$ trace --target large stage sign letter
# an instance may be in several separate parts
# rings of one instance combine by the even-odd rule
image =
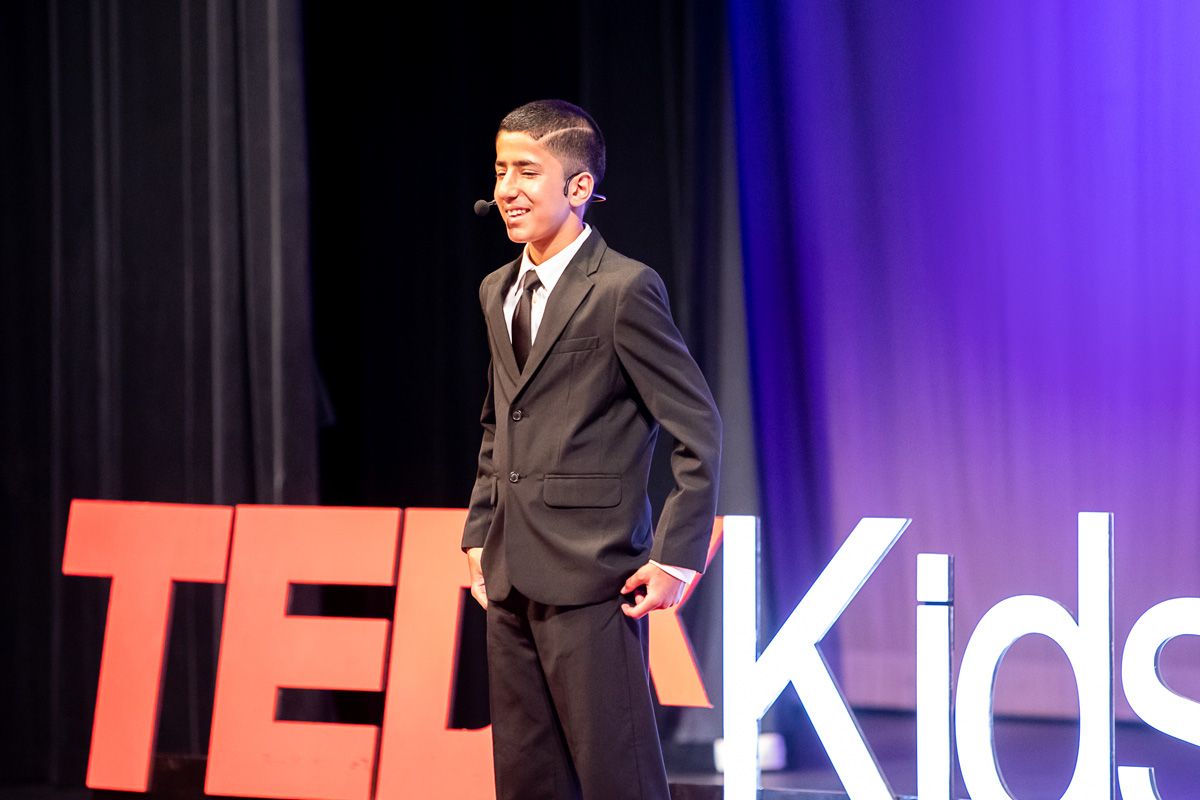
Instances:
[[[223,582],[233,508],[227,507],[75,500],[70,508],[63,564],[63,574],[112,578],[86,782],[91,788],[147,792],[157,723],[161,680],[174,582]]]
[[[932,554],[922,553],[917,555],[917,667],[916,671],[917,723],[917,763],[918,797],[922,800],[952,800],[954,754],[952,744],[952,683],[954,604],[953,557],[947,554]]]
[[[1167,600],[1152,607],[1136,621],[1126,641],[1122,662],[1122,684],[1130,706],[1141,719],[1151,726],[1169,735],[1194,745],[1200,745],[1200,703],[1176,693],[1165,684],[1159,671],[1159,659],[1162,650],[1170,640],[1183,635],[1200,636],[1200,598],[1186,597]],[[1159,798],[1153,768],[1122,766],[1117,770],[1123,800],[1155,800]]]
[[[338,619],[287,615],[290,584],[393,585],[400,509],[238,506],[231,554],[205,791],[209,794],[319,800],[367,800],[371,794],[378,730],[376,726],[275,720],[278,688],[382,691],[389,622],[381,619]]]
[[[701,575],[688,586],[680,603],[668,609],[660,609],[649,616],[649,668],[658,700],[661,705],[706,708],[712,707],[697,665],[693,649],[678,614],[699,584]],[[723,533],[723,518],[718,516],[714,522],[706,562],[706,571],[721,544]]]
[[[993,692],[996,675],[1006,651],[1019,639],[1030,634],[1043,634],[1061,647],[1069,660],[1077,682],[1080,710],[1078,755],[1072,779],[1061,800],[1112,800],[1114,746],[1112,679],[1113,630],[1113,519],[1111,513],[1079,513],[1078,530],[1078,623],[1061,604],[1043,596],[1025,595],[1010,597],[993,606],[980,620],[964,652],[957,689],[956,726],[959,762],[965,786],[973,798],[1011,798],[995,760],[993,722]]]
[[[901,518],[864,518],[859,522],[757,661],[757,521],[751,517],[724,517],[724,751],[726,800],[751,800],[757,796],[758,770],[757,747],[760,720],[789,682],[801,700],[851,800],[893,800],[893,795],[817,646],[911,522]]]
[[[460,798],[482,798],[495,796],[490,727],[479,730],[452,730],[447,727],[452,687],[459,657],[457,637],[463,602],[475,603],[464,591],[470,585],[460,542],[467,511],[458,509],[407,509],[405,513],[379,771],[377,797],[381,800]]]

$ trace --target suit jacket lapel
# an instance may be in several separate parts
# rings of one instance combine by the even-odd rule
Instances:
[[[520,265],[521,260],[518,258],[508,266],[501,279],[494,283],[487,298],[487,320],[494,345],[493,350],[494,357],[508,374],[512,384],[520,381],[520,372],[517,367],[505,318],[503,307],[506,291],[512,284]]]
[[[520,393],[538,368],[579,306],[591,291],[593,284],[591,276],[598,267],[600,258],[607,246],[594,229],[564,271],[548,300],[528,359],[519,381],[516,394]],[[515,369],[515,357],[512,363]]]

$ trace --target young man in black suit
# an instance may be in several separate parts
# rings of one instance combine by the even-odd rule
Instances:
[[[675,605],[704,563],[715,508],[722,424],[707,385],[672,320],[664,284],[653,270],[612,250],[582,218],[606,169],[601,130],[584,110],[560,100],[526,104],[504,117],[496,139],[494,199],[512,241],[525,244],[521,256],[487,276],[479,289],[491,353],[478,471],[463,537],[475,599],[487,610],[488,652],[497,796],[503,800],[582,798],[586,800],[665,799],[669,797],[647,674],[645,614]],[[656,529],[652,530],[646,486],[654,444],[660,425],[677,441],[671,460],[676,485],[666,501]]]

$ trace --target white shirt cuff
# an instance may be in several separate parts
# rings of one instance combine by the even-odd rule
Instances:
[[[698,573],[694,570],[682,567],[664,565],[651,559],[649,563],[658,567],[668,574],[686,584],[690,585]]]

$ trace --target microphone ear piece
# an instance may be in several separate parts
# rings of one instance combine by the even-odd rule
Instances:
[[[569,176],[564,184],[564,188],[563,192],[565,197],[570,197],[572,187],[572,183],[575,179],[585,175],[593,180],[591,195],[587,202],[603,202],[605,198],[595,192],[595,179],[590,172],[585,170]]]

